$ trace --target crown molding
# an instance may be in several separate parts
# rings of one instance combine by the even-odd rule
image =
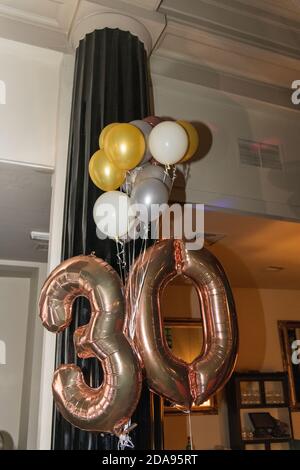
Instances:
[[[300,76],[300,60],[281,54],[269,51],[228,38],[222,37],[211,32],[201,30],[184,25],[168,21],[168,25],[161,38],[157,46],[155,53],[168,58],[177,59],[188,63],[222,71],[227,73],[286,88],[290,88],[292,82]]]
[[[300,112],[300,107],[293,105],[291,99],[292,89],[283,87],[259,81],[246,78],[202,65],[194,64],[182,61],[177,58],[165,57],[156,53],[151,56],[150,63],[152,76],[154,81],[156,76],[168,78],[175,80],[202,86],[212,89],[252,99],[288,109],[296,112]]]
[[[197,29],[210,32],[217,35],[232,39],[236,41],[299,59],[300,55],[299,45],[300,43],[300,21],[292,20],[277,14],[269,7],[268,11],[253,5],[252,2],[245,2],[238,0],[189,0],[187,3],[180,0],[164,0],[159,9],[163,13],[167,16],[169,22],[180,24]],[[261,0],[261,4],[267,5],[265,0]],[[300,8],[299,10],[299,20],[300,18]]]
[[[141,8],[152,11],[156,11],[159,7],[162,2],[162,0],[120,0],[125,4],[127,4]],[[100,4],[103,2],[100,0],[90,0],[90,2],[98,4]]]
[[[165,15],[149,9],[141,8],[120,0],[95,0],[89,1],[81,0],[73,20],[73,24],[69,34],[69,41],[73,49],[76,49],[80,40],[87,34],[97,29],[107,28],[118,28],[122,30],[128,31],[139,38],[141,42],[143,42],[148,56],[152,51],[153,47],[157,42],[166,26],[166,22]]]
[[[128,31],[137,36],[144,44],[149,55],[166,26],[166,16],[157,10],[161,2],[157,0],[61,0],[57,2],[50,0],[39,0],[36,9],[24,1],[24,7],[20,8],[20,3],[15,0],[11,0],[11,5],[4,4],[0,2],[0,36],[7,39],[56,50],[65,53],[72,53],[78,42],[83,36],[94,29],[107,27],[116,28]]]
[[[105,12],[101,13],[96,13],[80,18],[71,31],[70,38],[71,45],[75,51],[79,43],[87,34],[99,29],[110,28],[117,28],[124,31],[130,31],[131,34],[138,37],[140,41],[144,44],[147,54],[149,54],[152,48],[152,38],[148,31],[141,22],[138,21],[134,18],[113,12]]]
[[[33,8],[34,2],[24,2],[24,7],[16,0],[10,0],[9,7],[0,0],[0,35],[5,38],[67,53],[73,53],[80,39],[87,33],[96,28],[115,27],[126,30],[139,37],[144,44],[149,56],[154,56],[151,65],[157,73],[174,74],[175,69],[182,80],[209,84],[208,76],[213,88],[220,79],[220,85],[232,89],[234,83],[238,93],[254,94],[255,88],[260,96],[265,95],[265,100],[272,101],[278,93],[277,101],[285,105],[291,83],[300,76],[300,0],[299,7],[290,0],[285,0],[287,7],[286,12],[281,0],[187,0],[58,0],[38,0],[38,8]],[[261,83],[260,92],[256,84]],[[299,23],[296,19],[299,11]],[[227,83],[230,77],[232,84]]]

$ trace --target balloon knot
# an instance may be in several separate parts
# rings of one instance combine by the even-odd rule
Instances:
[[[176,270],[178,274],[181,274],[183,267],[184,262],[183,259],[182,254],[181,241],[179,240],[175,240],[174,243],[174,248],[175,248],[174,252],[175,260],[175,264]]]

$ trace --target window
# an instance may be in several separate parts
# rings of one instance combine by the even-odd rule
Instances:
[[[4,341],[0,340],[0,366],[2,363],[2,365],[6,364],[6,347]]]

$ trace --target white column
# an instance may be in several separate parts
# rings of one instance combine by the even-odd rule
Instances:
[[[57,113],[57,128],[56,151],[55,168],[52,180],[52,194],[50,224],[49,252],[48,257],[48,273],[52,271],[61,261],[62,241],[65,189],[69,131],[72,95],[74,63],[74,56],[70,55],[64,55],[62,61],[61,66],[59,99]],[[55,356],[56,335],[44,329],[40,397],[38,431],[38,439],[37,448],[44,450],[50,449],[51,445],[52,415],[53,408],[52,387],[52,380],[54,368]]]

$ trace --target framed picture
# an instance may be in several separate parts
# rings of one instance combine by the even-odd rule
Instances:
[[[201,320],[190,318],[165,318],[164,321],[165,337],[168,345],[174,355],[188,363],[190,363],[201,353],[203,346],[203,325]],[[191,410],[193,413],[214,414],[218,414],[217,400],[215,396],[214,396],[200,406],[193,405]],[[183,411],[166,400],[164,400],[164,412],[170,414],[178,413],[182,415]]]

